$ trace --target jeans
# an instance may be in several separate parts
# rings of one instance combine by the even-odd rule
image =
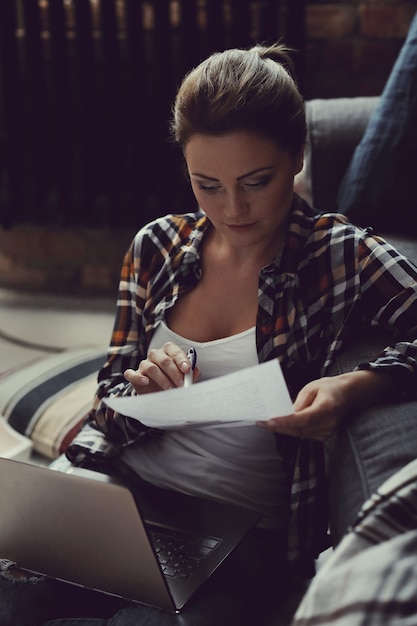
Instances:
[[[106,626],[107,620],[98,619],[92,618],[93,619],[73,618],[75,619],[55,620],[45,622],[45,626]]]
[[[90,622],[96,626],[101,626],[106,623],[108,616],[112,615],[121,605],[121,601],[117,599],[57,581],[39,578],[13,580],[12,576],[5,578],[3,573],[0,577],[0,626],[39,626],[49,619],[57,617],[61,615],[70,617],[74,615],[74,611],[79,611],[79,615],[86,616],[83,620],[73,623],[79,626],[90,626]],[[86,618],[98,618],[92,620]]]
[[[382,93],[377,107],[371,117],[361,142],[358,144],[340,187],[338,209],[352,221],[363,226],[371,226],[379,232],[396,233],[408,236],[417,234],[417,214],[415,210],[415,164],[417,157],[417,13],[410,24],[408,34]]]
[[[362,505],[383,482],[410,462],[417,458],[417,401],[400,404],[379,406],[364,411],[344,422],[339,428],[329,455],[329,502],[330,528],[334,544],[339,542],[355,519]]]

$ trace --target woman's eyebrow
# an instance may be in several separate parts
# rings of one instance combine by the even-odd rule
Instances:
[[[248,177],[264,171],[272,170],[274,166],[270,165],[272,166],[265,166],[248,172],[238,177],[237,180],[241,180]],[[190,175],[193,176],[199,177],[207,180],[219,182],[219,179],[197,172],[190,172]]]
[[[205,175],[201,173],[197,172],[190,172],[190,175],[193,176],[199,177],[207,180],[219,182],[219,179]]]
[[[266,166],[259,168],[244,174],[238,177],[237,180],[240,180],[267,170],[272,170],[273,168],[272,164],[271,166]]]

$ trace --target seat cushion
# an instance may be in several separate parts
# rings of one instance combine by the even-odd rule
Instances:
[[[60,352],[50,356],[38,358],[25,366],[0,374],[0,413],[16,431],[32,440],[34,451],[52,460],[63,452],[82,425],[85,416],[91,407],[97,384],[97,374],[106,359],[102,348],[90,347],[80,347]]]

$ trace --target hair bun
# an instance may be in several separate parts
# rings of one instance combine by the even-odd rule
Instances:
[[[276,43],[269,46],[261,45],[257,45],[252,49],[257,52],[262,59],[269,59],[285,67],[289,74],[294,78],[295,72],[295,67],[291,55],[296,51],[282,43]]]

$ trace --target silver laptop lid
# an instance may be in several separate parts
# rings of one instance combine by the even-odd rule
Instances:
[[[17,563],[19,567],[41,574],[161,608],[168,611],[176,609],[165,579],[158,564],[131,492],[124,486],[63,473],[7,459],[0,458],[0,555]]]
[[[86,470],[69,474],[8,459],[0,459],[0,557],[15,561],[19,567],[54,578],[170,611],[179,611],[193,594],[242,540],[260,517],[257,512],[226,504],[193,497],[158,488],[146,483],[132,485],[130,489],[107,476]],[[188,580],[184,581],[164,576],[148,535],[147,522],[155,525],[220,538],[219,545]]]

